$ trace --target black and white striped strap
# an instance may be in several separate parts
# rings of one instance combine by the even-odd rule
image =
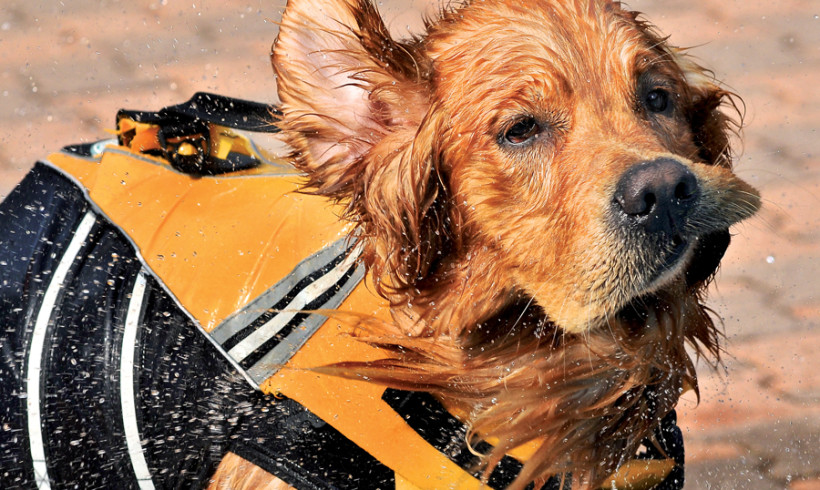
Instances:
[[[364,267],[357,262],[361,252],[359,247],[350,245],[350,240],[345,238],[338,241],[303,260],[287,276],[240,311],[228,318],[210,334],[226,355],[243,369],[251,380],[258,385],[279,370],[318,329],[328,319],[312,310],[337,308],[345,300],[364,277]]]

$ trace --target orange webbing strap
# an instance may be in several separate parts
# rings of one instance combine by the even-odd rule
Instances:
[[[229,128],[213,124],[209,124],[202,128],[202,134],[193,134],[168,138],[161,138],[162,125],[155,123],[139,122],[123,116],[118,122],[119,127],[117,133],[125,147],[136,153],[166,156],[170,153],[183,157],[193,157],[204,151],[209,157],[219,161],[226,161],[232,156],[243,156],[255,161],[260,164],[272,160],[271,156],[256,146],[245,136]],[[207,147],[200,148],[200,139],[202,135],[207,135]]]
[[[174,168],[193,175],[216,175],[254,168],[269,160],[250,140],[238,133],[242,131],[258,134],[278,132],[277,121],[281,114],[275,106],[203,92],[198,92],[185,102],[164,108],[156,112],[148,111],[120,110],[117,115],[117,134],[119,144],[134,151],[163,157]]]

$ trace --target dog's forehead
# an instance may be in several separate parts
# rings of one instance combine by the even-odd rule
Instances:
[[[540,0],[526,3],[502,0],[474,2],[447,16],[431,30],[427,43],[427,51],[440,75],[448,78],[473,77],[462,81],[468,84],[476,81],[476,73],[497,74],[514,77],[516,73],[533,74],[540,72],[546,78],[556,83],[565,82],[574,85],[580,78],[589,81],[589,76],[632,77],[639,64],[658,55],[640,23],[635,21],[633,13],[621,9],[618,3],[596,0]]]

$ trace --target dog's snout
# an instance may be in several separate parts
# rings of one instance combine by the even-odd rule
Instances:
[[[649,233],[666,233],[672,235],[677,235],[684,219],[693,207],[699,192],[697,177],[685,166],[674,159],[661,158],[634,165],[623,174],[616,188],[615,199],[616,204],[627,217],[630,222],[642,227]]]

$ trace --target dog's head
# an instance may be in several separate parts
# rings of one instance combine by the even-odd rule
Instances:
[[[686,340],[716,352],[714,327],[698,301],[728,244],[728,226],[752,215],[760,205],[757,192],[731,172],[729,137],[733,122],[721,110],[732,98],[707,73],[619,3],[600,0],[476,1],[447,12],[428,24],[426,36],[405,41],[392,40],[373,5],[366,0],[289,1],[272,57],[284,114],[281,124],[299,167],[307,172],[311,189],[349,204],[377,289],[393,302],[401,332],[432,340],[426,345],[400,340],[428,364],[452,362],[451,376],[484,380],[471,384],[460,378],[458,387],[439,369],[441,392],[469,391],[476,400],[476,418],[487,432],[500,433],[510,448],[537,435],[554,439],[555,450],[546,448],[527,472],[532,477],[542,471],[602,469],[590,472],[592,482],[619,462],[601,449],[578,450],[607,435],[620,440],[609,452],[633,450],[652,424],[614,435],[607,424],[652,408],[658,417],[673,407],[685,377],[694,385],[694,372],[682,346]],[[529,364],[520,377],[522,390],[504,409],[497,396],[519,378],[480,371],[489,364],[506,367]],[[664,396],[667,402],[638,403],[645,386],[678,391]],[[529,414],[551,388],[552,408]],[[628,406],[616,414],[597,410],[604,406]],[[598,421],[579,430],[579,421]],[[590,357],[587,367],[574,361]]]

